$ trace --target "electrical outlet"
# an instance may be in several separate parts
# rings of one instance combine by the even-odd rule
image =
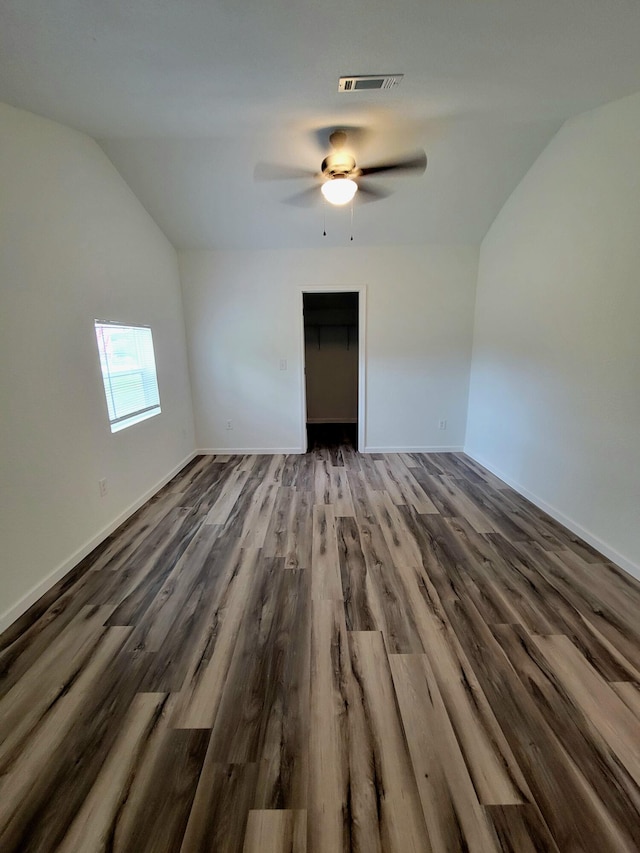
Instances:
[[[232,422],[231,420],[227,420],[226,430],[232,430]]]
[[[101,497],[102,497],[106,496],[107,492],[107,480],[108,479],[104,478],[99,480],[99,493]]]
[[[446,430],[447,428],[447,420],[442,418],[439,422],[439,430]]]
[[[280,359],[280,370],[282,371],[286,371],[287,369],[287,359]]]

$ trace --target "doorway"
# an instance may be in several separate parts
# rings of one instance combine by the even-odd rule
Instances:
[[[304,445],[307,450],[346,444],[360,450],[364,449],[363,398],[363,385],[364,363],[362,352],[364,293],[359,290],[317,289],[302,292],[304,370]]]

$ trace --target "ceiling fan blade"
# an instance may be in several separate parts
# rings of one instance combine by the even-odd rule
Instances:
[[[271,163],[258,163],[254,170],[254,181],[287,180],[314,177],[317,173],[310,169]]]
[[[393,171],[410,171],[422,173],[426,170],[427,158],[425,152],[422,151],[407,159],[388,163],[384,163],[369,167],[364,167],[359,170],[361,175],[365,176]]]
[[[391,191],[376,187],[362,181],[358,181],[358,191],[356,194],[355,199],[360,203],[366,203],[383,199],[391,195]]]
[[[318,187],[316,186],[312,186],[283,200],[283,203],[298,207],[303,207],[307,208],[312,206],[320,201],[322,197]]]

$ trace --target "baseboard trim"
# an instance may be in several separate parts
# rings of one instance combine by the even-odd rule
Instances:
[[[303,454],[305,451],[299,446],[295,447],[279,448],[269,448],[203,448],[196,451],[197,455],[263,455],[296,454]]]
[[[21,598],[0,615],[0,634],[4,631],[29,609],[43,595],[56,583],[60,580],[95,548],[141,507],[189,463],[199,452],[194,450],[156,484],[121,513],[116,518],[59,565],[48,575],[34,586]]]
[[[481,456],[465,448],[464,453],[488,470],[528,500],[582,539],[618,566],[636,579],[640,579],[640,567],[593,533],[552,505],[547,502],[501,471]]]
[[[362,452],[367,453],[439,453],[462,452],[463,446],[410,446],[388,447],[367,446]]]

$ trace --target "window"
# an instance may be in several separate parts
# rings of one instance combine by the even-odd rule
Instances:
[[[112,322],[95,321],[95,327],[111,431],[116,432],[161,412],[151,329],[147,327],[128,326]]]

